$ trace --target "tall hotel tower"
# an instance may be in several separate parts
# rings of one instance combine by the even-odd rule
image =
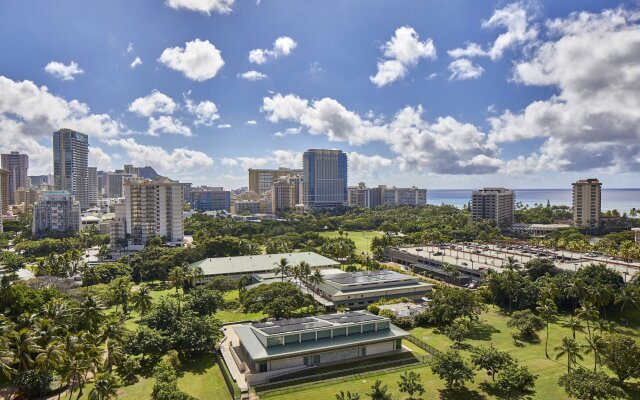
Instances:
[[[68,129],[60,129],[53,134],[54,182],[55,190],[61,190],[69,192],[79,203],[82,210],[87,209],[89,204],[88,175],[88,136],[82,133]]]
[[[304,204],[306,208],[329,208],[347,205],[348,193],[347,189],[348,171],[347,155],[339,150],[315,149],[310,149],[303,154],[304,192]]]

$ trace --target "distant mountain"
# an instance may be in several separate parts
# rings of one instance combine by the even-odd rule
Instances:
[[[152,180],[155,179],[160,176],[151,166],[147,166],[139,168],[139,177]]]

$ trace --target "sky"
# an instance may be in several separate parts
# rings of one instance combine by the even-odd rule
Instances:
[[[150,165],[163,175],[194,184],[235,188],[248,185],[247,168],[301,167],[301,154],[308,148],[337,148],[349,154],[349,184],[416,186],[430,189],[499,186],[515,188],[568,188],[576,179],[598,177],[609,188],[640,187],[640,2],[591,0],[509,1],[318,0],[310,1],[261,0],[62,0],[58,1],[12,0],[0,2],[0,152],[17,151],[29,153],[31,175],[52,173],[52,132],[65,127],[89,134],[90,164],[106,171],[121,168],[123,164]]]

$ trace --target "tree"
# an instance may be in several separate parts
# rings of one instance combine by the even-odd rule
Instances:
[[[309,278],[309,282],[312,286],[312,291],[316,292],[315,291],[316,286],[321,285],[324,281],[324,279],[322,274],[319,268],[316,268],[312,275]]]
[[[602,355],[605,365],[617,376],[620,383],[630,378],[640,377],[640,347],[634,339],[628,336],[619,334],[610,334],[606,339],[607,344]]]
[[[587,338],[587,345],[584,346],[586,354],[593,353],[594,357],[594,371],[596,371],[598,364],[602,364],[602,354],[606,351],[607,343],[605,339],[600,335],[595,334],[591,338]]]
[[[106,400],[110,399],[117,398],[117,391],[118,385],[115,377],[109,373],[102,373],[95,376],[95,384],[89,393],[88,400]]]
[[[190,291],[186,299],[186,308],[191,310],[202,316],[215,314],[220,307],[224,304],[223,294],[216,290],[212,290],[205,287],[199,287]]]
[[[449,326],[444,328],[445,335],[453,342],[452,348],[459,348],[462,343],[466,338],[470,332],[468,321],[456,320]]]
[[[275,264],[273,271],[274,275],[281,275],[281,282],[284,282],[284,277],[285,275],[289,275],[291,271],[291,267],[287,259],[283,257],[284,258],[281,258],[279,262]]]
[[[122,306],[122,310],[123,314],[128,315],[128,308],[129,300],[131,295],[131,291],[132,283],[130,277],[118,277],[112,281],[109,285],[109,290],[117,308],[117,306]]]
[[[557,307],[555,302],[552,299],[548,298],[538,304],[537,310],[540,316],[544,322],[546,327],[545,352],[546,357],[549,358],[548,352],[549,330],[549,324],[556,321],[558,313]]]
[[[372,386],[369,393],[366,395],[372,399],[370,400],[392,400],[392,397],[390,393],[388,393],[388,388],[387,384],[383,385],[381,380],[376,380]]]
[[[414,394],[422,395],[425,391],[423,384],[421,383],[421,379],[420,374],[413,371],[406,371],[400,376],[400,380],[398,383],[400,393],[406,393],[409,395],[408,399],[413,399]]]
[[[584,333],[585,332],[584,327],[579,319],[571,315],[566,321],[561,324],[562,327],[571,329],[573,338],[574,340],[576,337],[576,332]]]
[[[613,380],[601,371],[597,372],[588,370],[583,368],[579,368],[561,376],[558,383],[565,391],[568,395],[579,400],[606,400],[624,398],[625,394],[623,390],[613,384]]]
[[[484,369],[491,376],[493,381],[495,381],[495,375],[508,365],[512,364],[514,362],[512,357],[506,352],[498,351],[491,343],[489,347],[485,347],[481,346],[474,349],[471,358],[472,364],[479,369]]]
[[[339,393],[335,395],[336,399],[337,400],[360,400],[360,396],[359,394],[355,392],[353,393],[349,391],[345,392],[341,390],[340,393]]]
[[[214,316],[201,317],[190,311],[185,311],[180,317],[175,326],[171,335],[171,339],[172,347],[184,355],[191,356],[195,356],[213,353],[217,341],[221,334],[220,332],[221,324]]]
[[[635,286],[627,284],[621,290],[616,293],[614,302],[617,306],[619,303],[621,312],[624,312],[625,307],[629,306],[637,309],[640,308],[640,287]]]
[[[459,351],[449,349],[445,352],[439,353],[435,356],[431,362],[431,371],[445,381],[447,389],[451,389],[463,387],[466,381],[473,381],[474,375],[473,369],[464,361]]]
[[[176,266],[171,269],[168,275],[168,279],[172,287],[174,287],[176,295],[180,294],[179,293],[179,289],[182,288],[186,280],[186,272],[184,268],[180,266]]]
[[[123,343],[124,350],[129,354],[136,355],[141,355],[141,362],[145,363],[145,357],[151,355],[159,357],[166,351],[168,343],[166,338],[159,331],[145,326],[142,326],[134,332],[128,334]]]
[[[138,290],[133,292],[132,301],[134,308],[138,310],[143,317],[151,308],[153,304],[153,299],[151,295],[151,290],[149,286],[142,284]]]
[[[580,352],[580,347],[576,341],[576,340],[567,337],[563,337],[561,345],[555,347],[554,349],[557,353],[555,359],[557,360],[565,356],[567,357],[567,372],[571,372],[571,366],[576,364],[577,360],[584,360]]]
[[[504,367],[504,369],[498,374],[498,378],[496,382],[496,387],[506,394],[513,394],[513,393],[529,391],[534,387],[537,376],[531,373],[526,366],[520,366],[515,363],[510,363]]]
[[[555,270],[555,266],[552,260],[536,258],[529,261],[525,263],[524,268],[527,273],[532,280],[536,280],[548,274],[552,275]]]
[[[591,340],[591,329],[590,322],[596,320],[598,316],[597,310],[591,303],[587,302],[583,302],[581,306],[578,310],[577,314],[579,318],[586,322],[588,335]]]
[[[174,367],[167,361],[160,361],[153,370],[153,375],[156,380],[152,390],[151,399],[154,400],[189,400],[193,398],[180,390],[177,385],[177,376]]]
[[[534,314],[529,310],[525,310],[521,311],[517,311],[513,312],[510,319],[507,323],[507,327],[515,328],[520,331],[520,337],[529,340],[533,340],[537,338],[536,332],[542,329],[544,326],[542,319]]]
[[[34,362],[32,354],[40,352],[43,349],[36,343],[36,338],[28,328],[23,328],[19,330],[10,332],[8,336],[9,340],[8,344],[10,349],[18,363],[18,370],[21,372],[27,371],[33,366]]]

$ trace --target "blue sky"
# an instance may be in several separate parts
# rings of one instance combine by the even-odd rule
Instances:
[[[233,188],[247,185],[247,167],[299,166],[305,148],[340,148],[349,154],[351,183],[414,185],[430,188],[469,188],[499,184],[514,187],[566,187],[578,177],[600,177],[606,187],[637,187],[640,158],[640,48],[639,7],[637,2],[569,1],[311,1],[243,0],[29,1],[2,1],[0,12],[0,151],[20,150],[30,153],[33,175],[51,171],[51,131],[65,126],[90,134],[91,163],[102,169],[120,168],[123,163],[154,166],[161,174],[198,184],[222,185]]]

